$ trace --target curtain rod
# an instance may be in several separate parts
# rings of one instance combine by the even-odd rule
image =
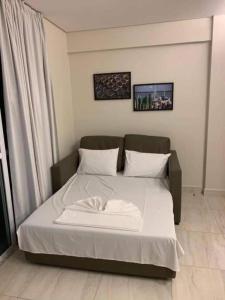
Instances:
[[[46,16],[43,16],[43,13],[40,11],[32,7],[32,6],[25,2],[27,0],[21,0],[24,4],[34,11],[38,13],[42,14],[43,18],[44,17],[44,19],[45,19],[49,22],[55,26],[59,29],[66,33],[66,31],[62,28],[56,24],[52,21],[47,18]]]
[[[29,4],[26,2],[24,1],[26,0],[21,0],[23,3],[31,9],[38,13],[42,13],[40,11],[34,8]]]

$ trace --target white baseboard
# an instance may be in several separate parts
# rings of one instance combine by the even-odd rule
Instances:
[[[182,188],[182,192],[197,193],[202,193],[202,188],[198,186],[183,186]]]
[[[207,196],[224,196],[225,198],[225,190],[217,189],[205,188],[203,192],[204,195]]]
[[[183,186],[182,188],[182,192],[197,193],[201,193],[205,196],[224,196],[225,198],[225,190],[220,189],[216,189],[208,188],[202,189],[201,187],[195,186]]]

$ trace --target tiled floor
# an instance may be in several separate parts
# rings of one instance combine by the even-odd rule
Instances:
[[[178,237],[185,251],[185,255],[181,261],[181,272],[177,273],[176,280],[157,280],[96,273],[35,265],[26,262],[22,253],[18,251],[0,266],[0,300],[30,299],[43,300],[127,300],[190,300],[225,300],[225,198],[221,197],[204,197],[201,195],[194,196],[190,193],[183,193],[182,220],[182,224],[176,227]]]

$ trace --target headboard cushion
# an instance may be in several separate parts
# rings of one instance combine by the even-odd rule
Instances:
[[[124,149],[127,150],[142,152],[149,153],[163,153],[165,154],[170,152],[170,139],[166,137],[162,137],[152,136],[143,135],[127,134],[129,135],[125,135]]]
[[[121,171],[123,167],[123,160],[124,142],[124,138],[120,137],[110,136],[85,136],[81,138],[80,145],[81,148],[96,150],[103,150],[110,149],[119,148],[118,158],[117,167],[117,171]]]

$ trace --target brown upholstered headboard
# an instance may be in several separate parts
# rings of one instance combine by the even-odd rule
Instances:
[[[125,135],[124,148],[125,150],[129,150],[141,152],[150,153],[163,153],[165,154],[170,152],[170,139],[166,137],[148,136],[144,135],[128,134],[129,135]]]
[[[108,149],[119,148],[119,153],[118,157],[117,170],[120,171],[124,168],[124,149],[130,150],[149,153],[170,153],[170,139],[166,137],[149,136],[145,135],[129,134],[124,137],[108,136],[85,136],[81,138],[80,145],[81,148],[97,150],[103,150]]]
[[[124,138],[122,137],[108,136],[85,136],[81,138],[80,145],[81,148],[97,150],[103,150],[110,149],[119,148],[118,160],[117,165],[117,170],[120,171],[123,169],[123,162],[124,142]]]

